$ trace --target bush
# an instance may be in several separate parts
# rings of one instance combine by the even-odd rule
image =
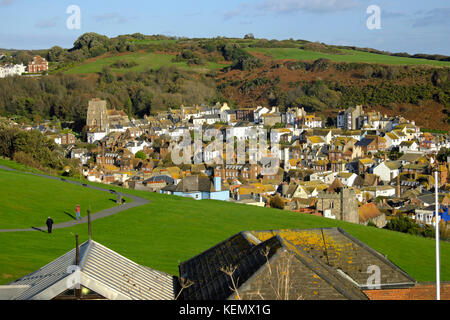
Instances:
[[[33,156],[27,153],[20,151],[19,152],[15,152],[13,158],[14,161],[29,167],[35,168],[39,170],[42,170],[42,166],[38,162],[33,159]]]
[[[143,151],[139,151],[135,154],[135,158],[139,159],[146,160],[147,156],[146,155]]]
[[[134,61],[119,60],[112,64],[111,63],[111,67],[114,68],[122,69],[123,68],[131,68],[137,66],[138,64]]]
[[[270,199],[270,207],[278,209],[284,209],[284,202],[278,194]]]
[[[389,230],[405,233],[413,235],[417,235],[425,237],[434,237],[435,233],[433,229],[427,226],[422,227],[416,223],[411,219],[405,216],[398,216],[400,217],[395,217],[390,220],[387,224],[385,228]]]

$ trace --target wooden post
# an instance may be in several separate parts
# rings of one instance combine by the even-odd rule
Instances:
[[[79,266],[79,240],[78,242],[79,237],[77,233],[75,236],[76,242],[76,265]]]
[[[88,216],[88,231],[90,241],[92,239],[91,224],[90,214],[90,210],[87,210]]]

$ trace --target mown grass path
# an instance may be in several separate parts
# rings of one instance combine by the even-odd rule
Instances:
[[[124,196],[134,201],[128,203],[103,210],[91,215],[91,221],[93,221],[109,216],[125,211],[129,209],[141,206],[146,204],[150,202],[150,200],[135,196],[121,193],[123,197]],[[48,179],[60,181],[62,180],[66,183],[68,183],[81,186],[85,188],[111,193],[117,194],[117,192],[109,190],[95,186],[93,186],[70,180],[63,179],[63,178],[36,173],[28,173],[26,174],[37,176]],[[62,229],[72,227],[76,225],[88,223],[88,217],[86,216],[79,220],[74,220],[60,223],[53,225],[53,229]],[[48,227],[30,227],[32,228],[18,229],[1,229],[0,232],[18,232],[41,231],[46,231]],[[7,167],[0,165],[0,169],[8,171],[22,172],[17,170]]]

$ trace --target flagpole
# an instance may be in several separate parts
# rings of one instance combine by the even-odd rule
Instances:
[[[435,202],[436,200],[435,206],[436,204],[435,219],[435,223],[436,245],[436,299],[440,301],[440,249],[439,236],[440,232],[439,227],[440,218],[439,213],[439,205],[438,196],[439,192],[438,189],[438,167],[436,167],[435,174],[435,191],[436,197]]]

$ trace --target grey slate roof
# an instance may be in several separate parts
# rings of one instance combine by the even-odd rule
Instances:
[[[174,184],[174,179],[171,177],[167,175],[157,175],[143,181],[144,184],[148,182],[154,182],[161,181],[165,181],[168,185],[173,184]]]
[[[175,298],[176,279],[172,276],[140,265],[130,260],[94,241],[90,240],[80,245],[80,262],[81,284],[107,298],[114,298],[124,300],[171,300]],[[70,274],[67,269],[76,264],[75,259],[75,248],[36,271],[13,282],[9,285],[29,286],[26,290],[17,291],[14,295],[10,296],[11,300],[51,299],[68,289],[66,283]]]
[[[228,298],[233,294],[231,278],[221,270],[221,267],[236,266],[237,268],[233,275],[238,283],[242,283],[252,276],[260,267],[266,263],[266,257],[261,253],[267,246],[271,248],[269,259],[276,250],[281,247],[279,241],[274,237],[256,246],[247,241],[241,232],[240,233],[211,248],[199,255],[187,261],[180,264],[179,269],[180,278],[188,279],[193,281],[193,285],[182,291],[180,296],[180,300],[224,300]]]
[[[371,138],[363,138],[363,139],[359,141],[356,144],[355,142],[355,146],[359,146],[364,147],[369,145],[375,140]]]
[[[413,162],[417,161],[417,160],[423,156],[421,153],[405,153],[405,154],[401,156],[398,160],[398,161]]]
[[[362,290],[371,289],[368,285],[368,268],[374,265],[379,266],[381,273],[381,288],[402,288],[414,286],[415,280],[379,253],[340,229],[332,228],[328,229],[251,231],[240,233],[224,241],[193,258],[179,265],[180,277],[191,280],[195,284],[181,292],[180,299],[187,300],[219,300],[236,298],[236,294],[230,287],[232,286],[231,277],[221,270],[223,267],[232,266],[236,267],[233,277],[241,299],[258,299],[273,300],[279,298],[279,293],[271,287],[274,283],[278,283],[283,270],[288,268],[289,280],[288,292],[291,299],[323,299],[330,300],[339,299],[364,300],[368,299]],[[263,252],[266,248],[270,249],[267,259]]]
[[[214,191],[214,186],[209,177],[195,175],[193,176],[187,176],[182,179],[178,184],[175,189],[176,192],[198,192],[196,191],[209,192]]]

